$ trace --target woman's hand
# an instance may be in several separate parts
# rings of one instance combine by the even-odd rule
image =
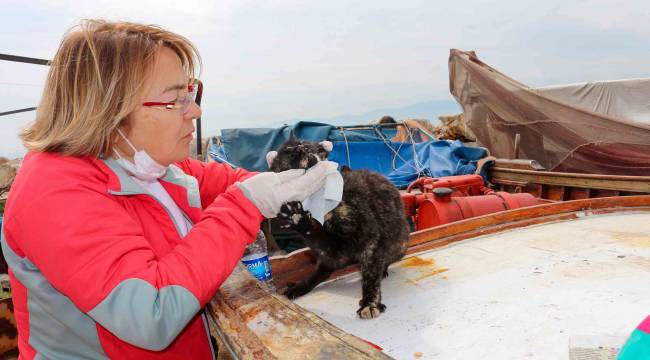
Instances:
[[[306,171],[302,169],[295,169],[284,171],[279,173],[269,172],[260,173],[242,182],[235,183],[242,191],[247,198],[253,202],[263,215],[267,218],[275,218],[280,211],[282,204],[291,201],[302,201],[315,192],[323,186],[327,175],[336,170],[337,164],[329,161],[321,161]]]

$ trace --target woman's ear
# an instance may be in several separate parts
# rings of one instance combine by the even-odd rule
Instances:
[[[273,161],[276,157],[277,155],[277,151],[269,151],[266,155],[266,159],[268,167],[270,168]]]
[[[325,140],[325,141],[318,142],[328,153],[332,151],[333,147],[333,146],[332,142]]]

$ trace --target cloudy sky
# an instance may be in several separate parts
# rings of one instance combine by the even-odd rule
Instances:
[[[202,77],[206,87],[203,105],[204,132],[215,134],[220,128],[264,126],[295,118],[326,118],[344,114],[359,114],[382,108],[402,107],[427,100],[451,100],[448,90],[447,56],[450,48],[476,50],[482,60],[527,85],[539,86],[595,80],[650,77],[650,0],[613,1],[609,0],[559,1],[502,0],[430,1],[402,0],[331,1],[278,0],[256,1],[208,1],[190,0],[174,1],[98,0],[85,2],[56,0],[4,0],[0,17],[0,53],[51,59],[64,32],[83,18],[100,18],[157,24],[190,38],[198,47],[204,61]],[[0,61],[0,112],[37,105],[48,67]],[[23,151],[16,133],[33,118],[33,113],[0,117],[0,156],[19,156]]]

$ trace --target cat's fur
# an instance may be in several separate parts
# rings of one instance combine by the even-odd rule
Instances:
[[[387,308],[381,302],[381,280],[388,275],[387,269],[390,264],[402,258],[406,250],[409,231],[399,193],[395,186],[380,174],[362,170],[355,171],[343,166],[341,172],[344,182],[342,201],[336,208],[327,214],[323,225],[312,218],[308,211],[304,210],[300,202],[287,203],[282,208],[279,218],[283,224],[297,230],[302,236],[307,244],[318,256],[317,269],[310,277],[297,284],[290,284],[284,294],[292,299],[307,293],[331,275],[333,271],[355,264],[359,266],[362,277],[362,295],[357,312],[361,318],[375,318]],[[292,138],[279,149],[277,154],[267,158],[271,171],[279,172],[289,169],[312,167],[318,160],[324,160],[331,149],[331,145],[296,140]]]

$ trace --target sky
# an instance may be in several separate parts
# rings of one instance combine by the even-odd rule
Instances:
[[[363,114],[378,109],[402,108],[420,102],[436,100],[454,101],[449,93],[447,61],[450,48],[475,51],[483,61],[519,81],[532,87],[597,80],[650,77],[650,0],[585,0],[581,1],[551,0],[542,1],[512,0],[418,1],[414,0],[316,1],[295,0],[239,1],[159,0],[154,1],[120,0],[71,1],[55,0],[4,1],[0,15],[0,53],[51,59],[66,31],[84,18],[98,18],[156,24],[187,37],[199,48],[203,61],[201,78],[205,85],[203,101],[203,133],[216,135],[221,128],[275,126],[297,118],[325,119],[347,114]],[[0,112],[38,105],[48,67],[0,61]],[[24,150],[16,134],[35,117],[31,112],[0,117],[0,156],[13,157],[22,155]]]

